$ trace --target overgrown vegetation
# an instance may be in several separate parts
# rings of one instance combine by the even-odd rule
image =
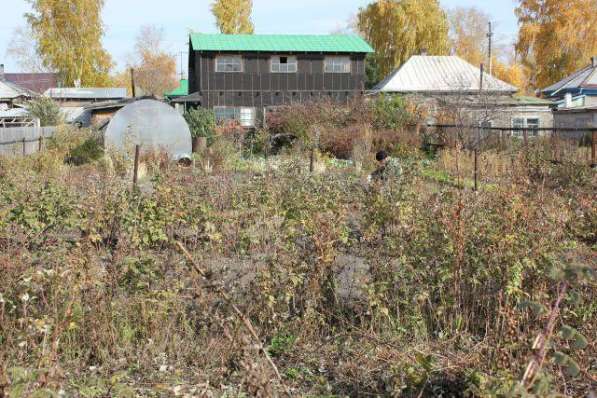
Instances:
[[[49,126],[58,126],[62,121],[62,114],[59,106],[52,98],[43,96],[30,101],[27,105],[27,109],[30,115],[40,120],[40,124],[42,127]]]
[[[148,175],[135,190],[130,183],[131,164],[114,154],[80,166],[63,164],[78,144],[59,134],[46,151],[28,158],[0,158],[0,268],[3,272],[0,299],[0,391],[11,397],[67,395],[91,397],[168,396],[515,396],[536,397],[585,395],[594,388],[596,327],[595,252],[597,223],[594,170],[546,162],[544,141],[534,140],[528,148],[494,153],[481,161],[488,171],[505,167],[499,175],[485,174],[479,193],[468,188],[472,158],[461,148],[447,148],[431,159],[420,150],[421,140],[412,127],[402,125],[393,130],[374,124],[377,116],[359,104],[345,110],[324,105],[298,107],[287,113],[302,138],[275,157],[246,156],[247,137],[231,126],[219,129],[212,145],[197,158],[196,168],[182,169],[146,155]],[[373,166],[373,151],[384,148],[402,160],[405,174],[397,189],[380,189],[364,182]],[[84,143],[89,137],[79,131],[75,141]],[[315,167],[309,171],[313,150]],[[346,162],[333,157],[343,153]]]
[[[193,138],[202,137],[207,138],[209,144],[212,143],[216,128],[216,121],[214,112],[210,109],[200,107],[196,109],[191,109],[184,114],[184,117],[188,124]]]

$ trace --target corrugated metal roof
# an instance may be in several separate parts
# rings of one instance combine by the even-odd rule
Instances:
[[[0,80],[0,99],[13,99],[23,97],[31,98],[36,96],[36,94],[11,82],[3,80]]]
[[[455,56],[413,56],[401,67],[376,86],[373,91],[403,93],[433,93],[450,92],[471,93],[479,91],[480,83],[480,69]],[[502,93],[515,93],[519,89],[486,73],[484,73],[483,88],[486,91]]]
[[[369,53],[374,51],[370,45],[357,35],[236,35],[214,34],[191,34],[191,41],[193,49],[197,51],[245,51],[268,52],[301,52],[346,53]]]
[[[127,97],[127,88],[50,88],[43,94],[55,99],[118,99]]]
[[[188,95],[188,88],[189,88],[187,79],[181,79],[178,87],[170,92],[164,94],[165,97],[173,97],[184,96]]]
[[[21,108],[10,108],[12,109],[0,110],[0,118],[5,118],[28,117],[29,115],[27,109]]]
[[[551,96],[561,92],[572,90],[576,90],[584,88],[597,88],[597,65],[591,64],[556,83],[542,90],[543,94]]]

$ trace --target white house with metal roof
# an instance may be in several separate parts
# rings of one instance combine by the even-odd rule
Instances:
[[[425,56],[412,56],[408,61],[374,88],[373,92],[408,94],[477,94],[481,87],[481,73],[479,68],[472,65],[457,56]],[[484,72],[483,79],[483,90],[487,92],[507,95],[511,95],[519,91],[517,88]]]
[[[372,94],[401,95],[427,107],[429,115],[429,123],[433,124],[448,120],[454,123],[481,125],[490,125],[496,127],[512,127],[513,134],[520,134],[522,129],[531,129],[541,127],[553,127],[552,102],[533,97],[516,96],[519,89],[487,73],[482,74],[480,68],[472,65],[457,56],[429,56],[422,55],[411,57],[408,61],[372,89]]]

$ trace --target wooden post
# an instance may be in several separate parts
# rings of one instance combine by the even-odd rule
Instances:
[[[559,139],[559,135],[557,129],[554,132],[554,147],[555,157],[555,161],[558,162],[560,161],[559,145],[560,143]]]
[[[138,178],[139,161],[140,151],[140,145],[136,145],[135,148],[134,168],[133,173],[133,184],[135,187],[137,186]]]
[[[595,149],[597,146],[597,131],[593,130],[593,132],[591,135],[591,167],[597,167],[597,160],[595,160]]]
[[[43,149],[43,139],[44,141],[43,130],[41,134],[42,135],[40,135],[38,144],[39,144],[38,148],[38,152],[41,152]]]
[[[476,146],[474,150],[474,191],[477,192],[478,190],[478,147]]]
[[[310,159],[309,168],[310,173],[313,173],[314,169],[314,149],[315,148],[311,147],[310,155]]]
[[[525,129],[523,129],[523,137],[525,150],[527,149],[528,145],[528,131],[525,127]]]
[[[23,156],[26,156],[26,140],[25,136],[22,140],[22,152]]]
[[[134,69],[132,68],[130,69],[131,79],[132,97],[135,98],[136,98],[136,91],[135,84],[134,73]]]

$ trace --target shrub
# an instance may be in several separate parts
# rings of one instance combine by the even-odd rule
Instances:
[[[188,124],[193,138],[202,137],[206,137],[209,145],[213,142],[216,126],[215,114],[212,109],[198,108],[196,109],[191,109],[184,114],[184,117]]]
[[[66,159],[67,163],[75,165],[81,165],[93,162],[101,158],[104,153],[100,137],[94,136],[88,138],[82,143],[70,151],[70,153]]]
[[[62,123],[62,116],[60,108],[56,102],[51,98],[43,96],[31,101],[27,105],[27,109],[30,115],[39,119],[42,127],[47,126],[56,126]]]
[[[377,129],[387,129],[396,130],[401,128],[414,121],[414,116],[408,111],[408,102],[403,98],[399,96],[381,95],[372,102],[373,126]]]

